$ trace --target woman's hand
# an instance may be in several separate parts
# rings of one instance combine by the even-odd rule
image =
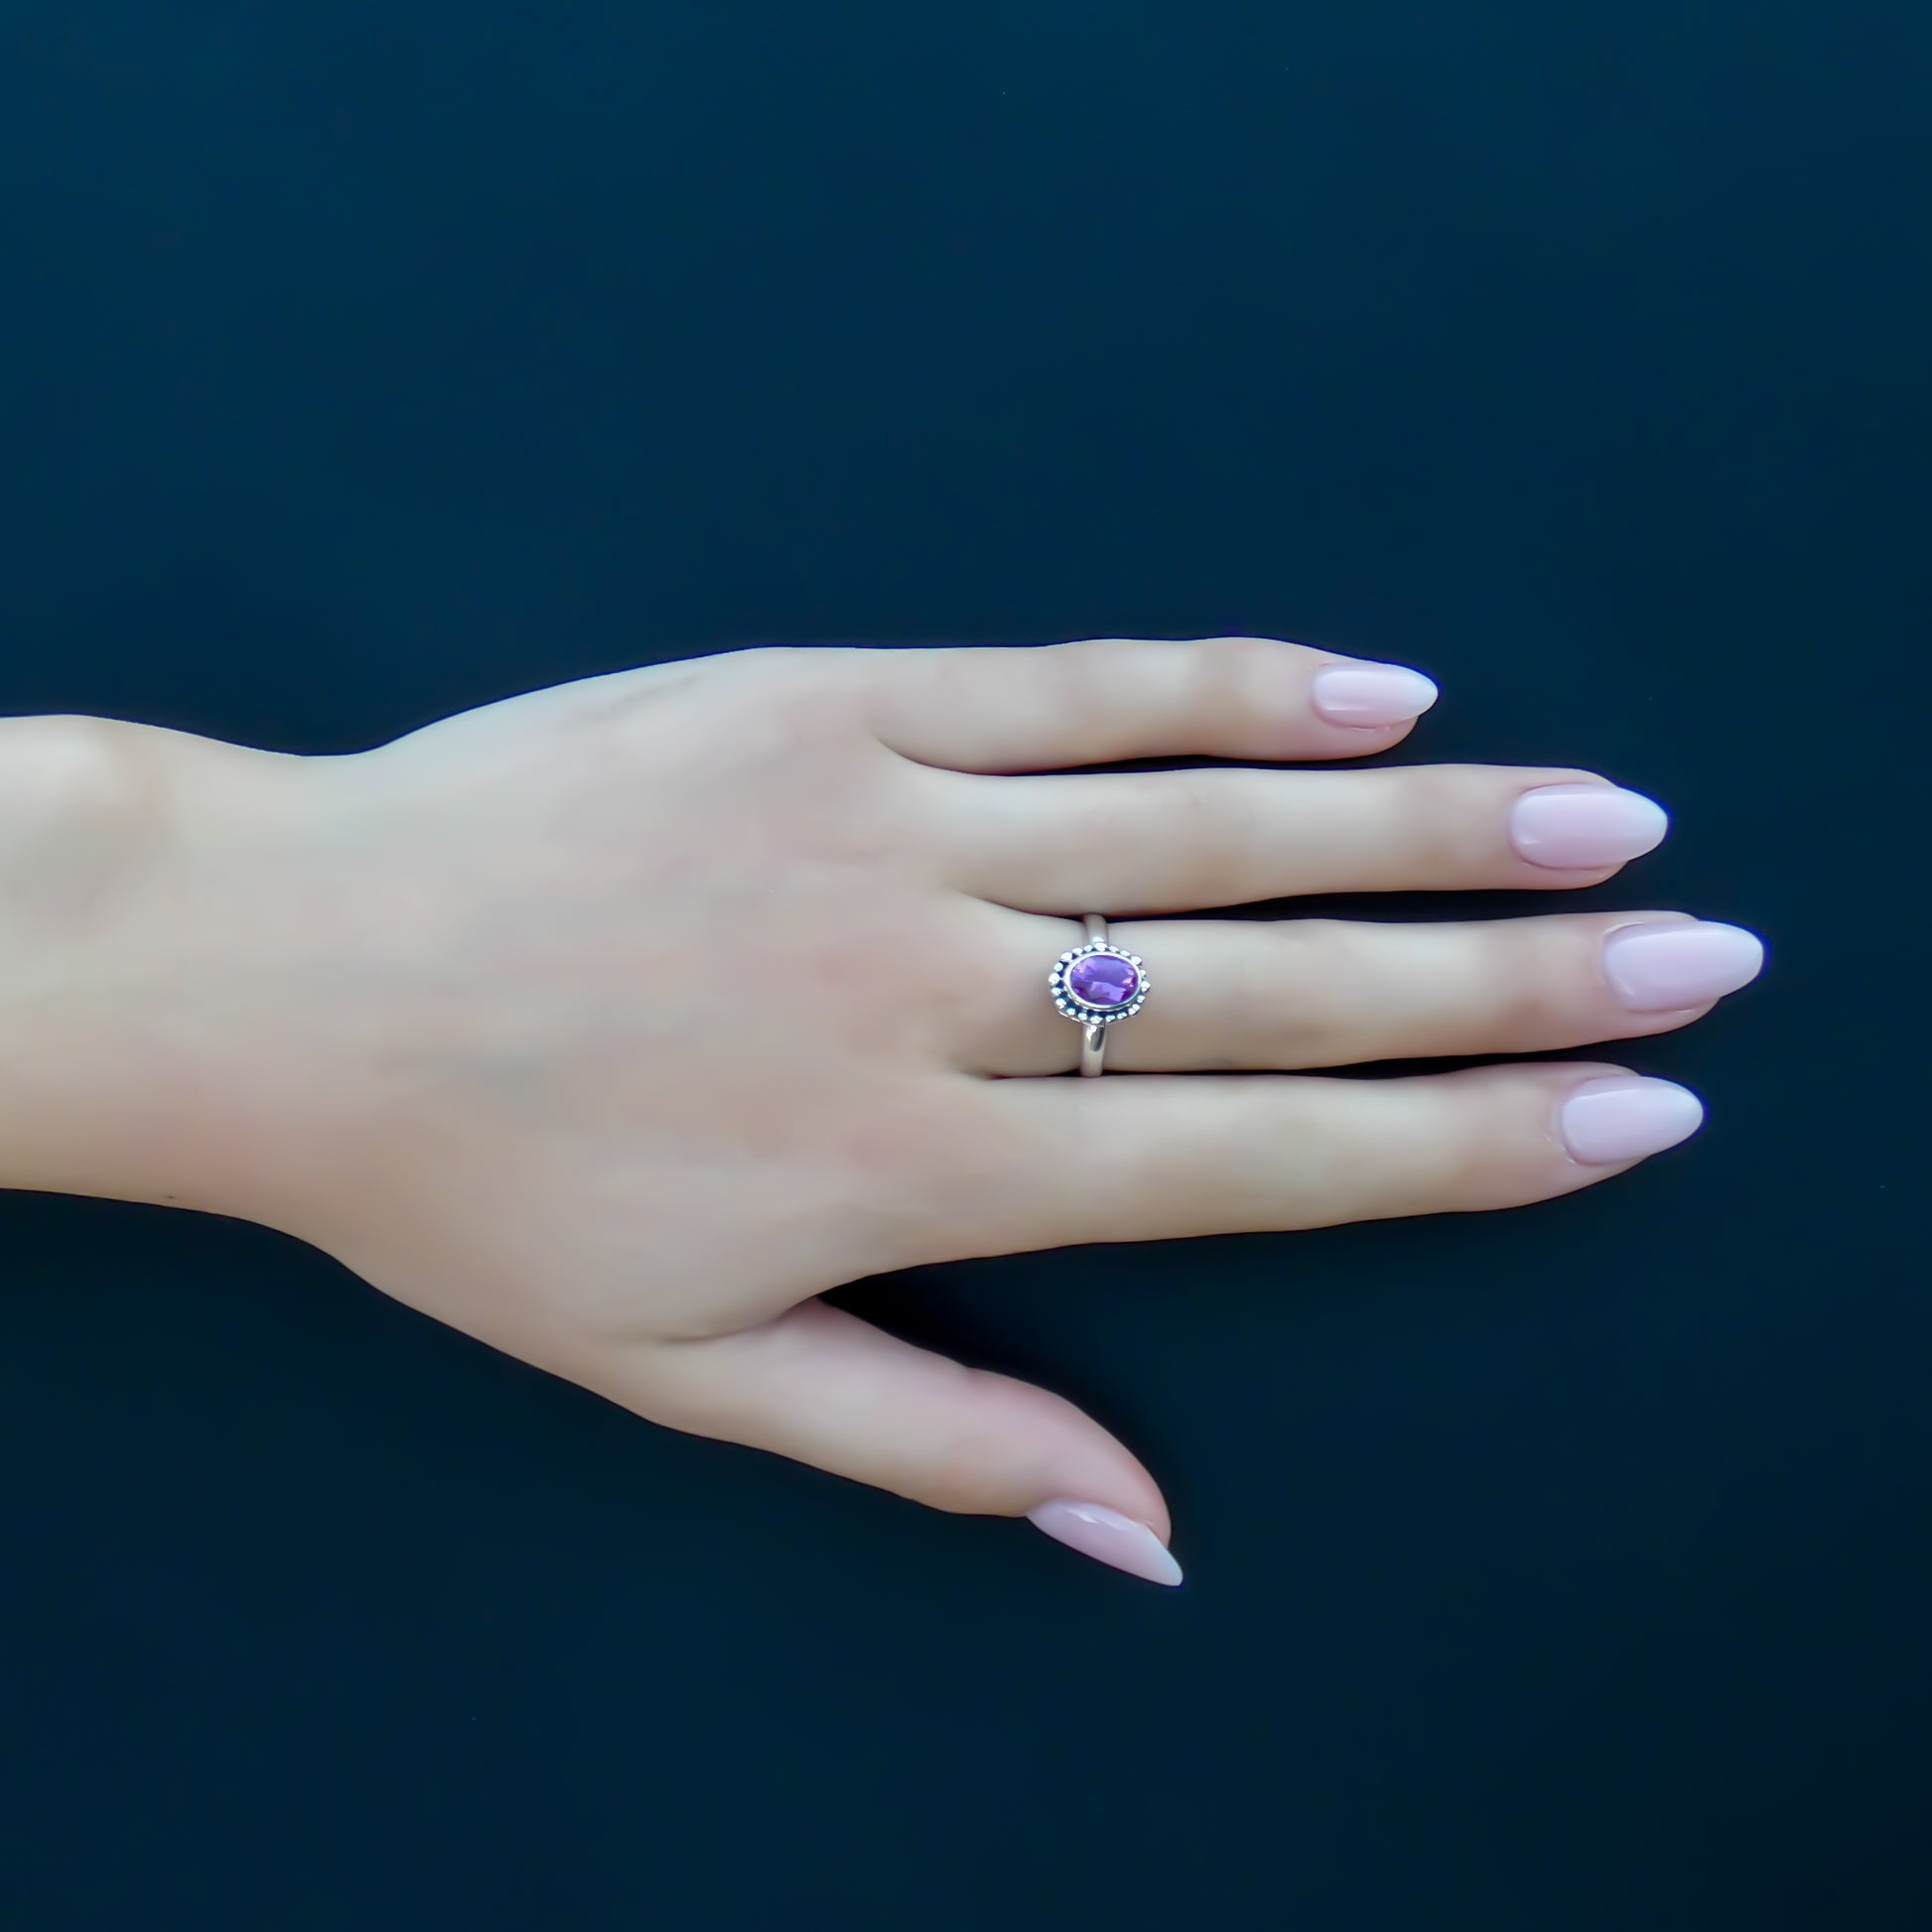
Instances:
[[[1748,933],[1665,910],[1416,924],[1160,918],[1312,892],[1594,886],[1662,839],[1661,809],[1585,771],[1469,766],[1071,773],[1054,768],[1176,754],[1259,761],[1348,759],[1396,744],[1435,694],[1425,678],[1274,640],[1090,641],[1035,648],[755,650],[590,679],[483,707],[355,757],[294,760],[162,733],[139,785],[101,811],[148,827],[99,911],[63,929],[136,958],[80,974],[51,1032],[115,1080],[120,1166],[104,1186],[65,1170],[6,1179],[201,1204],[285,1228],[413,1307],[671,1427],[767,1449],[945,1509],[1019,1515],[1137,1575],[1177,1582],[1161,1491],[1122,1445],[1058,1396],[916,1349],[816,1298],[854,1278],[966,1256],[1516,1205],[1591,1184],[1686,1137],[1702,1117],[1693,1095],[1591,1059],[1361,1081],[1308,1071],[1397,1057],[1534,1052],[1674,1030],[1755,974],[1762,949]],[[1147,1010],[1111,1032],[1105,1077],[1070,1078],[1081,1035],[1050,1004],[1046,974],[1094,910],[1153,976]]]

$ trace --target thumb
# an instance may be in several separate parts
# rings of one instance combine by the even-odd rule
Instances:
[[[1028,1516],[1040,1530],[1086,1555],[1153,1582],[1177,1585],[1181,1572],[1166,1548],[1171,1529],[1166,1505],[1151,1475],[1121,1444],[1070,1403],[1035,1386],[962,1364],[895,1337],[850,1313],[813,1299],[755,1328],[705,1339],[649,1344],[606,1360],[586,1385],[667,1427],[772,1451],[950,1512]]]

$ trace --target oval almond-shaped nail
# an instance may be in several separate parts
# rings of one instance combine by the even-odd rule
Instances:
[[[1311,683],[1311,702],[1317,715],[1331,724],[1361,728],[1388,727],[1417,719],[1437,701],[1440,688],[1424,674],[1399,665],[1337,664],[1321,668]]]
[[[1662,806],[1640,793],[1607,784],[1567,782],[1533,788],[1519,795],[1508,819],[1508,840],[1518,856],[1532,864],[1552,869],[1590,870],[1621,864],[1649,852],[1662,842],[1670,823]]]
[[[1585,1165],[1612,1165],[1638,1160],[1670,1148],[1688,1138],[1703,1123],[1705,1108],[1696,1094],[1672,1081],[1633,1075],[1612,1075],[1587,1080],[1571,1091],[1560,1106],[1559,1123],[1561,1137],[1572,1158]]]
[[[1029,1511],[1029,1520],[1043,1533],[1083,1555],[1153,1583],[1173,1587],[1181,1582],[1181,1568],[1149,1526],[1101,1504],[1056,1498]]]
[[[1744,928],[1717,921],[1644,922],[1618,928],[1607,935],[1603,945],[1603,973],[1621,1005],[1635,1013],[1669,1012],[1705,1005],[1749,984],[1760,971],[1766,954],[1762,940]]]

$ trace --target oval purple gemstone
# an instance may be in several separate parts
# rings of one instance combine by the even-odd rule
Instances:
[[[1066,975],[1068,990],[1079,1001],[1092,1007],[1109,1007],[1124,1004],[1133,998],[1139,984],[1139,972],[1128,959],[1111,954],[1096,953],[1082,956],[1073,963]]]

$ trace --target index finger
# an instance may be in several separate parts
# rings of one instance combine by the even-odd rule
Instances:
[[[1139,758],[1203,755],[1257,760],[1345,759],[1380,752],[1399,742],[1438,695],[1434,682],[1421,673],[1270,637],[1227,636],[1184,640],[1106,638],[1037,645],[912,648],[884,651],[868,700],[868,722],[883,744],[917,761],[962,771],[1004,773],[1054,769]]]

